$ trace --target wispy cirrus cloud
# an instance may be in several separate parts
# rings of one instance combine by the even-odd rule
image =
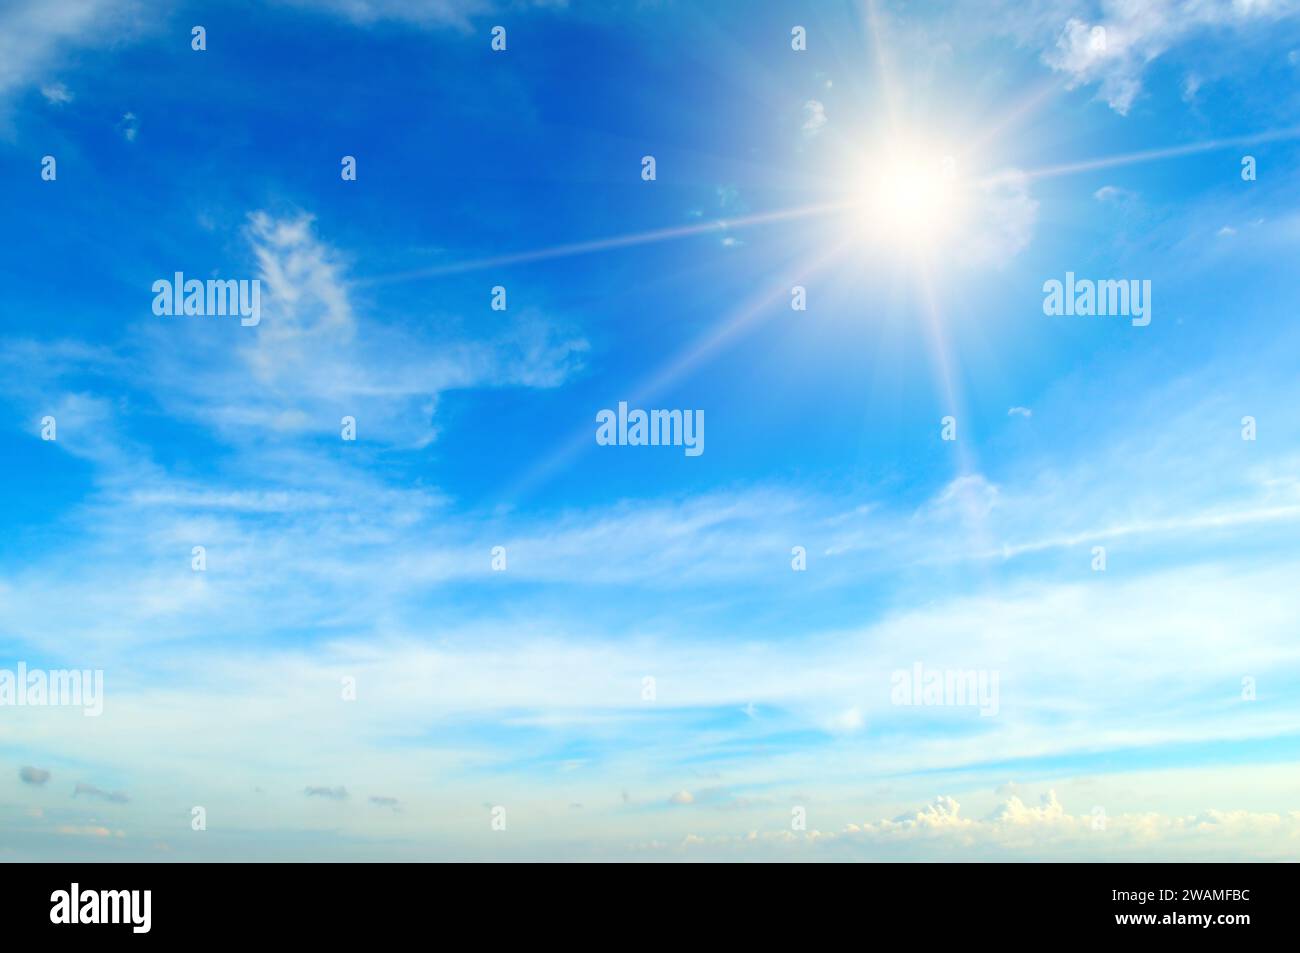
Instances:
[[[120,791],[108,791],[91,784],[79,782],[75,787],[73,797],[88,797],[115,804],[126,804],[129,799],[126,794]]]
[[[304,789],[304,794],[308,797],[317,797],[329,800],[335,800],[339,801],[346,800],[349,796],[346,788],[339,786],[334,787],[320,786],[309,786]]]
[[[362,26],[388,21],[402,22],[424,28],[448,27],[464,30],[470,29],[474,19],[480,16],[501,11],[506,5],[498,0],[279,0],[284,4],[333,14]],[[530,5],[542,8],[565,8],[568,0],[525,0]]]
[[[159,11],[134,0],[66,0],[56,3],[39,0],[13,0],[0,8],[0,109],[10,96],[31,84],[43,84],[45,98],[53,103],[69,102],[71,98],[65,86],[53,77],[62,56],[83,46],[101,46],[123,41],[141,32]]]
[[[888,320],[863,320],[862,304],[886,297],[862,258],[808,287],[814,308],[770,337],[757,320],[675,383],[683,399],[707,403],[719,450],[682,481],[650,460],[631,477],[576,450],[545,503],[495,506],[490,489],[603,395],[643,376],[687,327],[703,332],[798,242],[823,238],[779,226],[727,237],[726,268],[665,241],[646,260],[630,245],[604,257],[501,261],[502,274],[436,274],[420,286],[355,281],[356,256],[381,262],[392,249],[340,239],[349,227],[374,240],[351,200],[397,215],[431,182],[451,222],[457,197],[484,216],[466,236],[475,247],[545,247],[602,226],[591,185],[628,172],[596,146],[577,170],[550,161],[574,142],[529,140],[560,214],[534,224],[501,151],[439,150],[439,171],[401,175],[397,153],[438,148],[410,128],[401,149],[367,158],[365,187],[309,199],[317,181],[295,169],[234,205],[205,219],[204,246],[160,226],[104,243],[97,276],[75,286],[108,320],[77,323],[78,302],[36,300],[39,330],[18,313],[0,356],[16,495],[39,503],[18,513],[0,592],[7,653],[107,668],[111,702],[98,736],[47,708],[8,712],[0,739],[19,758],[150,793],[128,802],[87,784],[71,802],[21,775],[0,820],[48,850],[56,828],[107,831],[95,811],[122,818],[130,851],[167,838],[200,790],[226,833],[171,846],[190,853],[279,850],[288,816],[308,833],[292,848],[310,856],[458,848],[481,856],[485,805],[509,804],[514,843],[598,854],[647,837],[692,852],[743,841],[864,856],[1088,856],[1096,847],[1087,790],[987,806],[975,786],[1112,772],[1123,777],[1159,757],[1196,765],[1234,758],[1268,781],[1258,798],[1284,798],[1290,781],[1272,768],[1295,748],[1294,529],[1300,519],[1294,369],[1281,324],[1239,303],[1241,353],[1188,342],[1202,312],[1168,304],[1148,337],[1092,349],[1113,327],[1042,329],[1030,246],[1045,220],[1053,265],[1107,250],[1060,229],[1061,194],[1025,175],[1003,174],[972,200],[978,221],[946,313],[896,312],[911,352],[927,326],[950,335],[953,378],[973,383],[957,462],[931,438],[925,367],[906,358],[872,385],[898,388],[863,404],[817,380],[828,354],[886,353]],[[1152,844],[1256,851],[1268,812],[1243,785],[1208,790],[1171,772],[1115,799],[1111,846],[1138,854],[1145,796],[1162,801]],[[367,27],[357,60],[404,42],[477,45],[487,4],[311,3],[335,20]],[[264,283],[262,324],[147,317],[148,280],[186,266],[188,277],[249,277]],[[1136,18],[1142,11],[1060,3],[1032,30],[1034,48],[1064,55],[1055,76],[1114,95],[1140,95],[1144,40],[1110,63],[1056,46],[1068,22]],[[894,705],[890,675],[915,663],[1001,673],[1000,712]],[[713,143],[728,165],[703,172],[681,202],[722,181],[714,213],[729,219],[792,197],[794,177],[729,148]],[[56,67],[85,37],[73,30],[21,69],[35,106],[73,140],[93,89]],[[963,50],[923,20],[909,30],[922,56],[899,56],[898,89],[942,90]],[[191,169],[156,136],[168,105],[145,90],[103,112],[101,133],[128,107],[145,119],[130,161]],[[213,167],[245,168],[224,145],[314,111],[309,82],[284,115],[211,116]],[[848,125],[848,99],[829,84],[783,99],[771,122],[786,139],[801,102],[808,133],[829,148],[826,106]],[[962,282],[997,268],[997,284],[1025,295],[990,322]],[[393,219],[395,234],[455,258],[460,229]],[[1006,145],[1048,158],[1082,128],[1062,109],[1062,122]],[[511,311],[491,316],[457,307],[500,280],[511,282]],[[545,300],[631,318],[590,325],[598,347]],[[786,838],[792,802],[828,835]],[[1042,65],[1025,56],[997,82],[1034,81]],[[650,213],[612,223],[630,232],[658,227]],[[37,423],[56,415],[60,439],[39,443]],[[1117,218],[1087,198],[1095,179],[1076,195],[1095,219]],[[1259,416],[1259,440],[1241,440],[1242,414]],[[478,463],[471,429],[502,462]],[[342,416],[356,417],[360,440],[340,441]],[[736,98],[736,123],[768,121]],[[1270,223],[1216,247],[1265,240]],[[1092,546],[1110,551],[1105,573],[1090,568]],[[982,368],[975,353],[984,347],[1009,367]],[[1154,205],[1159,187],[1122,180]],[[495,572],[488,553],[500,544],[510,568]],[[396,120],[376,111],[375,145]],[[1093,192],[1099,203],[1123,199],[1115,184]],[[1128,380],[1113,355],[1140,355]],[[781,420],[808,387],[809,409]],[[1252,822],[1215,809],[1243,803]],[[46,270],[41,291],[66,286]],[[498,58],[502,77],[524,57]]]
[[[320,238],[311,215],[295,214],[277,217],[261,210],[250,214],[245,236],[264,295],[262,324],[231,340],[222,327],[185,325],[182,319],[151,327],[149,337],[151,380],[145,382],[169,411],[213,426],[227,439],[244,440],[267,431],[288,435],[338,434],[342,416],[354,416],[367,439],[419,448],[435,440],[433,420],[439,396],[446,391],[484,387],[555,387],[581,368],[588,345],[581,335],[565,331],[533,309],[526,309],[506,328],[489,338],[449,338],[445,333],[410,330],[411,322],[359,311],[344,255]]]

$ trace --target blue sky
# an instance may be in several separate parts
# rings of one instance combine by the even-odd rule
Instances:
[[[1300,840],[1300,599],[1296,253],[1300,244],[1300,5],[1289,0],[987,3],[511,3],[476,0],[169,4],[18,1],[0,10],[0,287],[0,480],[0,668],[103,669],[104,714],[63,707],[0,707],[0,857],[7,859],[1233,859],[1294,857]],[[262,320],[153,314],[153,281],[175,274],[261,282]],[[706,449],[596,445],[595,414],[618,405],[704,412]],[[1044,282],[1078,278],[1150,281],[1150,320],[1044,314]],[[919,662],[927,671],[996,673],[998,707],[897,705],[890,678]]]

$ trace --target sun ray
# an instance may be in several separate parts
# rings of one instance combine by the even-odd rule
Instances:
[[[726,320],[642,381],[624,398],[631,404],[641,403],[679,379],[712,355],[727,342],[747,329],[772,310],[781,299],[789,295],[791,287],[830,267],[852,243],[846,240],[801,261],[770,286],[746,302]],[[504,501],[513,504],[568,465],[577,454],[592,444],[594,429],[587,427],[574,433],[561,447],[529,469],[503,493]]]
[[[1211,140],[1158,149],[1145,150],[1072,162],[1025,171],[1001,172],[983,179],[980,185],[991,185],[1013,178],[1041,179],[1189,155],[1233,147],[1294,139],[1300,139],[1300,126],[1266,132]]]
[[[997,120],[987,124],[985,129],[979,134],[971,138],[963,145],[962,152],[964,156],[977,156],[983,148],[1031,116],[1057,93],[1065,87],[1066,82],[1064,78],[1054,75],[1042,83],[1027,95],[1023,97]]]
[[[497,256],[452,263],[359,280],[357,284],[366,285],[388,284],[498,267],[594,253],[688,237],[842,212],[851,207],[850,203],[837,202],[786,209],[733,218],[719,219],[693,225],[671,227],[619,236],[577,242]]]
[[[886,50],[887,46],[884,35],[884,29],[876,0],[866,0],[866,12],[877,69],[877,78],[880,83],[882,97],[891,134],[895,134],[899,128],[897,94]]]
[[[971,497],[969,490],[958,481],[980,476],[979,458],[969,431],[962,432],[966,418],[964,403],[954,368],[935,291],[928,260],[922,260],[918,268],[918,284],[924,304],[925,323],[938,390],[946,401],[948,412],[957,422],[959,438],[952,442],[955,459],[955,472],[950,486],[958,491],[955,502],[962,514],[962,524],[973,540],[977,550],[987,551],[995,547],[988,532],[987,509],[979,499]],[[987,577],[987,566],[979,569]]]

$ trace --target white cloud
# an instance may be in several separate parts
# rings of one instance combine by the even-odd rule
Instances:
[[[838,734],[853,733],[860,731],[865,727],[865,720],[859,708],[855,707],[849,707],[833,715],[828,721],[826,726],[828,731]]]
[[[61,835],[101,838],[117,837],[121,838],[126,836],[122,830],[113,831],[103,826],[83,825],[60,825],[55,828],[55,832]]]
[[[354,416],[366,440],[409,447],[425,446],[437,437],[433,421],[440,393],[451,389],[509,386],[547,388],[559,385],[581,366],[588,343],[579,335],[565,332],[535,309],[523,308],[509,326],[482,340],[449,340],[424,320],[396,321],[370,312],[359,314],[345,256],[318,236],[313,218],[304,214],[276,216],[259,210],[250,215],[245,235],[262,287],[262,320],[256,328],[237,328],[233,343],[219,325],[170,320],[145,326],[151,387],[168,410],[183,418],[199,417],[230,439],[246,442],[267,431],[283,434],[337,433],[342,416]]]
[[[82,46],[99,46],[128,39],[157,16],[145,10],[139,0],[66,0],[56,3],[45,0],[11,0],[0,7],[0,104],[16,92],[33,83],[42,84],[55,95],[45,92],[47,99],[57,103],[66,90],[60,83],[48,82],[47,75],[67,52]]]
[[[1053,791],[1047,792],[1038,805],[1027,805],[1017,796],[1008,797],[991,815],[981,819],[963,818],[959,804],[953,798],[941,797],[927,807],[897,819],[863,824],[837,835],[862,844],[911,842],[915,847],[954,859],[966,854],[985,857],[990,853],[1024,854],[1031,856],[1085,856],[1113,851],[1128,854],[1138,851],[1149,857],[1188,852],[1231,850],[1244,853],[1256,850],[1283,856],[1300,842],[1300,811],[1287,814],[1208,811],[1198,815],[1172,816],[1155,813],[1125,814],[1109,817],[1101,805],[1076,814],[1068,813]]]
[[[965,817],[960,803],[950,796],[939,796],[927,805],[889,820],[848,824],[838,832],[811,830],[805,833],[772,831],[741,836],[686,836],[680,843],[688,855],[792,857],[973,860],[1158,859],[1182,860],[1237,859],[1290,859],[1300,845],[1300,810],[1287,813],[1207,810],[1195,814],[1121,813],[1110,817],[1103,807],[1090,805],[1072,815],[1050,790],[1035,805],[1029,805],[1013,794],[986,817]],[[658,851],[675,850],[660,844]]]
[[[48,102],[55,104],[65,104],[73,101],[73,96],[66,86],[61,83],[56,82],[41,86],[41,92]]]
[[[1037,224],[1039,204],[1030,194],[1028,178],[1015,169],[1004,171],[977,185],[971,193],[969,215],[974,224],[964,238],[960,254],[962,263],[968,267],[1003,268],[1031,242]]]
[[[980,474],[967,474],[955,478],[940,490],[937,496],[927,504],[928,513],[942,520],[964,521],[986,519],[999,502],[1000,489]]]
[[[346,18],[361,26],[383,21],[400,21],[423,27],[452,27],[469,30],[473,18],[500,10],[503,4],[494,0],[281,0],[294,6],[314,8]],[[532,0],[532,5],[542,8],[567,6],[566,0]]]
[[[824,729],[836,743],[849,743],[868,722],[873,726],[871,772],[979,771],[993,746],[1002,760],[1191,743],[1236,742],[1287,734],[1295,725],[1291,708],[1233,702],[1240,673],[1268,671],[1270,683],[1288,685],[1300,668],[1292,631],[1300,606],[1286,582],[1298,572],[1293,562],[1249,569],[1226,563],[1054,585],[1031,581],[969,596],[944,596],[847,631],[809,631],[793,644],[700,639],[697,632],[642,632],[637,625],[587,627],[552,613],[493,611],[478,622],[432,624],[427,611],[405,614],[403,605],[446,568],[418,561],[443,559],[428,522],[408,527],[427,544],[412,549],[380,527],[380,563],[359,560],[359,545],[317,514],[304,514],[302,529],[288,521],[275,537],[238,535],[211,549],[213,572],[194,587],[178,587],[175,568],[143,577],[128,556],[106,557],[93,539],[78,549],[81,574],[64,578],[48,564],[5,580],[0,597],[11,632],[73,658],[96,658],[109,672],[113,759],[135,787],[158,788],[149,766],[164,762],[176,776],[164,783],[233,790],[225,809],[256,825],[260,809],[244,801],[248,787],[273,783],[307,803],[300,792],[323,782],[401,798],[405,805],[427,802],[427,767],[507,762],[519,752],[498,735],[487,750],[464,751],[452,724],[485,731],[529,727],[530,758],[538,758],[537,729],[562,747],[572,737],[601,742],[601,756],[582,772],[589,793],[593,778],[625,784],[630,771],[662,778],[686,749],[704,756],[795,730]],[[970,711],[901,709],[889,703],[889,672],[915,659],[1002,671],[1002,711],[984,724]],[[54,760],[98,765],[104,742],[44,710],[18,710],[0,732]],[[833,778],[814,747],[732,767],[749,781],[796,777]],[[150,549],[159,530],[171,530],[171,548],[181,554],[196,531],[149,508],[118,515],[124,528],[106,530]],[[327,627],[340,635],[302,647],[238,642],[252,605],[265,629]],[[986,828],[944,801],[893,824]],[[662,511],[651,518],[669,524],[657,539],[635,541],[650,551],[677,532],[688,549],[725,552]],[[994,827],[1049,820],[1054,809],[1008,804]],[[949,737],[910,729],[970,714],[980,732]],[[743,720],[744,730],[695,725],[695,712],[717,708]],[[640,698],[641,677],[653,671],[661,691],[651,714]],[[339,704],[340,676],[356,677],[364,704]],[[606,546],[586,555],[587,565],[629,556]],[[140,638],[166,639],[163,653],[141,653]],[[286,764],[268,765],[258,751],[293,752]],[[1179,679],[1171,683],[1167,666],[1171,645],[1179,652]],[[761,703],[764,719],[743,718],[735,709]],[[328,592],[302,585],[304,573],[327,580]],[[232,570],[229,561],[260,559],[251,573]],[[468,547],[465,559],[481,568],[485,554]],[[464,800],[475,786],[462,778],[455,794]],[[520,779],[516,797],[541,798]],[[103,564],[113,565],[111,579],[95,581]],[[386,507],[361,510],[367,524]],[[1085,645],[1087,651],[1062,653],[1061,645]]]
[[[50,779],[51,773],[47,770],[26,766],[19,771],[20,780],[25,784],[36,786],[43,785]]]
[[[1099,96],[1120,115],[1127,115],[1142,89],[1142,77],[1150,64],[1173,47],[1198,34],[1264,23],[1295,15],[1300,9],[1296,0],[1102,0],[1100,18],[1094,21],[1073,15],[1062,25],[1053,46],[1044,53],[1044,61],[1052,68],[1067,75],[1071,86],[1097,84]]]
[[[802,127],[802,131],[805,137],[812,138],[822,131],[828,121],[826,116],[824,104],[816,100],[809,100],[803,104],[804,121]]]
[[[326,786],[308,786],[303,790],[306,797],[316,797],[338,801],[347,800],[349,796],[346,788],[339,786],[332,787]]]
[[[1136,193],[1117,186],[1107,185],[1097,189],[1092,195],[1098,202],[1119,204],[1131,202],[1137,198]]]

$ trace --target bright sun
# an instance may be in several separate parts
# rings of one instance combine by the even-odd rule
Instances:
[[[893,144],[867,160],[856,208],[860,225],[872,238],[914,249],[936,245],[952,235],[961,223],[964,210],[960,185],[954,160],[938,151],[902,144]]]

